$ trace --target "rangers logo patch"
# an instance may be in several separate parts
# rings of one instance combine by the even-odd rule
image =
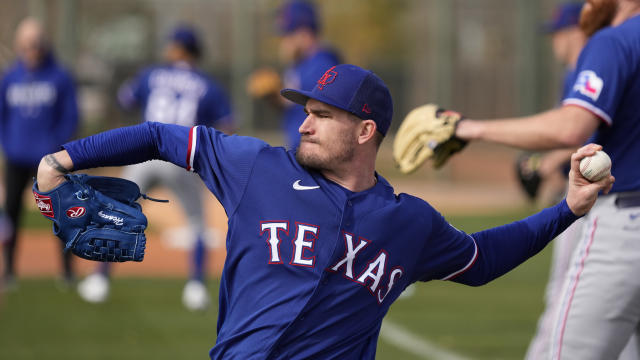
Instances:
[[[322,76],[317,82],[318,86],[318,90],[323,90],[324,86],[325,86],[334,82],[336,77],[339,74],[333,69],[337,66],[333,66],[325,72]]]
[[[579,73],[575,84],[572,89],[579,92],[595,101],[599,98],[601,92],[604,84],[602,79],[593,71],[589,70],[584,70]]]
[[[78,218],[83,216],[87,213],[85,208],[80,206],[75,206],[77,207],[72,207],[68,209],[67,209],[66,213],[67,217],[72,218]]]
[[[37,207],[42,214],[43,215],[52,218],[54,218],[54,213],[51,198],[48,196],[41,195],[33,191]]]

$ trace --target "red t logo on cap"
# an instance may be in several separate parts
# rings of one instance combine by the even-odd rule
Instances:
[[[336,77],[338,73],[332,70],[337,66],[333,66],[325,72],[322,76],[317,82],[318,86],[318,90],[323,90],[324,86],[325,86],[334,82]]]

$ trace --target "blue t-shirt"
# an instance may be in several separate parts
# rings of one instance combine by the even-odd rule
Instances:
[[[70,140],[75,134],[78,123],[78,111],[75,88],[72,78],[68,72],[57,64],[52,54],[48,54],[44,59],[41,65],[35,69],[29,70],[22,61],[18,60],[6,71],[0,83],[0,137],[5,155],[8,161],[16,165],[27,167],[37,167],[41,159],[45,155],[59,150],[62,144]]]
[[[289,88],[310,91],[313,89],[316,83],[329,68],[340,63],[339,56],[333,51],[326,49],[319,49],[310,56],[300,61],[285,71],[284,76],[284,87]],[[289,102],[288,103],[283,115],[283,128],[285,132],[288,149],[296,149],[299,144],[300,136],[298,129],[306,117],[303,106]]]
[[[168,161],[197,173],[223,206],[228,217],[227,252],[220,288],[217,341],[210,353],[211,359],[374,359],[382,319],[392,303],[408,285],[416,281],[451,280],[470,285],[481,285],[505,273],[539,251],[575,219],[565,202],[521,221],[469,235],[456,229],[425,201],[407,194],[396,195],[390,184],[376,173],[377,184],[366,191],[350,192],[322,176],[319,172],[303,167],[296,161],[294,152],[271,146],[255,138],[226,135],[214,129],[201,126],[190,128],[150,122],[136,126],[117,129],[73,142],[65,145],[76,170],[89,167],[130,164],[156,158]]]
[[[227,96],[219,85],[204,73],[184,63],[169,64],[151,67],[140,72],[134,80],[123,85],[119,91],[118,98],[121,105],[127,109],[136,105],[141,107],[144,112],[144,120],[148,121],[189,126],[201,125],[217,127],[232,124],[231,107]]]
[[[615,27],[606,28],[596,33],[589,41],[581,53],[577,65],[575,82],[572,89],[563,101],[564,105],[580,106],[592,112],[603,120],[592,141],[602,145],[604,150],[612,159],[612,174],[617,178],[611,192],[640,191],[640,127],[640,16],[636,16]]]

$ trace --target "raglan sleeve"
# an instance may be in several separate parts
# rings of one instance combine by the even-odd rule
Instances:
[[[425,236],[424,244],[416,267],[415,277],[414,281],[447,280],[455,277],[469,269],[477,260],[478,252],[478,247],[473,237],[457,229],[445,220],[443,216],[432,208],[429,208],[428,215],[427,226],[430,230]]]
[[[206,185],[219,200],[228,212],[236,206],[248,182],[253,166],[260,151],[269,145],[255,138],[236,136],[228,136],[214,129],[203,126],[196,126],[192,128],[177,125],[152,122],[146,122],[141,124],[112,130],[67,143],[63,147],[69,154],[76,170],[105,166],[121,166],[139,163],[149,160],[158,159],[170,162],[187,170],[198,173]]]
[[[623,43],[613,36],[609,30],[603,30],[595,35],[587,44],[580,54],[575,72],[574,82],[568,90],[562,103],[566,105],[579,106],[593,113],[611,125],[628,82],[632,78],[629,73],[635,65],[629,63],[633,57],[627,54],[627,50]]]

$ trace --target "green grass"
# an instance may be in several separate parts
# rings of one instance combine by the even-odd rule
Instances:
[[[53,279],[21,279],[18,291],[7,294],[0,305],[0,359],[205,359],[216,338],[216,306],[204,313],[191,313],[183,308],[180,301],[183,279],[140,279],[122,278],[114,282],[110,301],[102,305],[94,305],[83,302],[74,291],[60,291]],[[550,250],[546,249],[543,253],[527,262],[511,273],[483,287],[473,288],[446,282],[433,282],[419,285],[413,297],[395,302],[388,315],[389,320],[442,347],[474,359],[521,359],[534,329],[538,314],[542,309],[542,295],[548,272]],[[520,217],[522,213],[502,216],[453,217],[449,220],[459,228],[469,232],[501,224]],[[377,359],[413,359],[418,357],[393,346],[380,339]],[[217,298],[218,282],[211,282],[212,297]]]

